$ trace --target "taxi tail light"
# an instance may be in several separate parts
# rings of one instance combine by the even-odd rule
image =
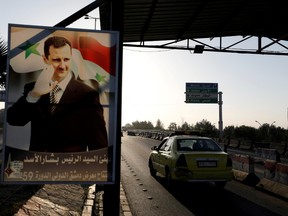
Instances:
[[[183,155],[182,153],[178,158],[176,162],[176,167],[187,167],[187,163],[185,157],[184,153]]]
[[[232,160],[230,156],[228,154],[227,158],[227,162],[226,167],[232,167]]]
[[[187,162],[185,158],[185,155],[183,154],[181,154],[178,158],[176,162],[176,165],[175,174],[177,177],[181,177],[185,176],[187,177],[191,176],[191,172],[188,169]]]

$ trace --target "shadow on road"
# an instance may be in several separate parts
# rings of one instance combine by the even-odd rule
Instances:
[[[213,183],[181,183],[175,184],[171,187],[166,186],[165,178],[161,177],[157,175],[156,180],[164,187],[180,202],[195,215],[200,216],[228,215],[239,216],[259,216],[257,215],[266,216],[281,216],[252,202],[243,197],[237,195],[224,188],[222,189],[217,188]]]

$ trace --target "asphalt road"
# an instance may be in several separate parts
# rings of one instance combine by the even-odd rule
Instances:
[[[151,147],[160,143],[160,141],[136,136],[127,136],[125,133],[122,139],[122,148],[121,152],[122,156],[121,165],[121,181],[127,197],[133,216],[185,216],[191,215],[204,216],[224,215],[243,216],[254,216],[258,215],[265,216],[288,216],[288,203],[281,199],[257,190],[242,183],[234,180],[228,183],[222,191],[216,190],[213,186],[205,184],[194,184],[189,187],[180,186],[172,190],[168,190],[164,187],[163,178],[159,176],[155,179],[150,175],[148,167],[148,159]]]

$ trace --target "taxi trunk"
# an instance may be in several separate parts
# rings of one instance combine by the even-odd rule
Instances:
[[[196,181],[228,181],[233,178],[232,167],[232,162],[229,156],[224,152],[204,152],[198,153],[191,152],[189,153],[181,153],[178,158],[176,162],[175,167],[173,174],[172,174],[175,180]]]

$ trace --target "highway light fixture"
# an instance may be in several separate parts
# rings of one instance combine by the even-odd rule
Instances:
[[[206,46],[202,45],[195,45],[194,52],[195,53],[202,54],[204,50],[204,47]]]
[[[254,121],[260,125],[261,128],[262,124],[256,120]]]
[[[86,14],[84,17],[84,19],[94,19],[95,20],[94,27],[95,31],[96,29],[96,25],[97,19],[101,19],[100,18],[89,16],[91,15]]]

